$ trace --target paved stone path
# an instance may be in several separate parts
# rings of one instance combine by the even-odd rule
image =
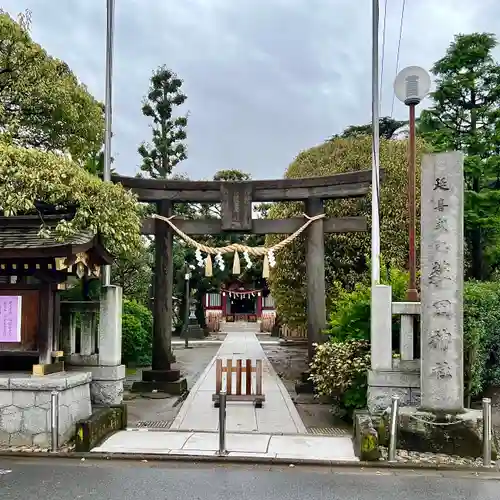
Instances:
[[[263,359],[263,389],[266,399],[262,408],[255,408],[251,402],[227,402],[227,431],[267,433],[307,433],[306,429],[285,387],[268,361],[256,336],[256,324],[235,323],[225,325],[225,329],[228,333],[217,354],[193,387],[172,425],[170,430],[218,431],[218,409],[214,408],[212,398],[215,388],[216,371],[215,362],[217,358],[228,359]]]
[[[284,385],[267,358],[256,335],[257,324],[225,324],[226,337],[215,356],[196,382],[168,431],[137,429],[117,432],[92,451],[110,453],[140,453],[191,455],[215,455],[218,449],[218,423],[219,410],[213,407],[212,396],[215,390],[216,373],[215,368],[216,359],[263,359],[263,391],[266,397],[262,408],[255,408],[251,402],[228,402],[226,427],[227,433],[227,450],[231,456],[248,457],[274,457],[278,458],[357,461],[350,437],[322,437],[309,435]]]

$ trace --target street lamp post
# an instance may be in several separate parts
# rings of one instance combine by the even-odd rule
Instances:
[[[409,242],[409,284],[407,292],[407,300],[415,302],[419,300],[419,295],[416,283],[416,188],[415,184],[416,174],[416,152],[415,111],[416,106],[423,100],[429,91],[431,82],[429,74],[422,68],[416,66],[413,66],[402,69],[398,74],[394,83],[394,90],[397,98],[402,102],[409,107],[409,130],[408,153],[408,186]]]

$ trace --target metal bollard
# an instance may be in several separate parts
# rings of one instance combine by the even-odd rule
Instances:
[[[226,405],[227,401],[226,396],[226,392],[221,391],[219,394],[219,448],[218,455],[226,455],[227,453],[225,439],[226,441]]]
[[[396,460],[397,431],[398,427],[399,400],[399,396],[394,394],[392,397],[391,411],[390,422],[390,429],[388,453],[388,462],[395,462]]]
[[[483,466],[490,467],[492,463],[492,417],[491,398],[483,398],[482,402],[483,418]]]
[[[54,390],[51,394],[51,452],[57,452],[59,445],[58,441],[59,421],[59,393]]]

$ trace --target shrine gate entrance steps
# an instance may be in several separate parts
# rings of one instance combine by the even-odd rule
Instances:
[[[265,395],[265,401],[262,408],[255,408],[251,402],[228,402],[227,409],[227,432],[305,434],[307,431],[285,387],[268,361],[256,336],[258,325],[254,324],[237,323],[226,329],[227,335],[218,352],[193,387],[169,430],[214,432],[218,430],[218,409],[214,407],[212,399],[216,386],[216,359],[221,358],[225,360],[232,359],[235,365],[237,359],[251,359],[253,365],[257,359],[262,359],[263,367],[263,391]],[[235,326],[240,326],[240,331],[235,330]]]

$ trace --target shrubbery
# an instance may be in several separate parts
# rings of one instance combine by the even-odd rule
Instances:
[[[331,339],[325,344],[318,346],[315,357],[311,365],[311,377],[319,394],[332,397],[341,410],[351,413],[354,409],[366,407],[367,374],[370,364],[370,283],[358,283],[353,291],[345,291],[340,284],[336,283],[337,289],[334,294],[338,297],[330,314],[328,334]],[[383,283],[392,286],[393,301],[399,301],[404,300],[408,280],[407,273],[393,268],[388,270]],[[399,323],[395,321],[393,327],[393,335],[397,336],[399,329]]]
[[[464,303],[464,375],[466,392],[468,399],[479,395],[491,385],[500,386],[500,282],[480,282],[472,281],[465,284]]]
[[[366,407],[367,374],[370,360],[370,286],[366,284],[358,284],[352,292],[339,289],[337,293],[339,297],[330,315],[328,335],[330,340],[317,348],[316,355],[311,365],[311,377],[319,394],[331,397],[341,409],[351,413],[353,409]],[[464,285],[464,366],[465,396],[469,399],[479,395],[491,385],[500,386],[500,282],[469,282]],[[404,301],[407,282],[407,273],[396,270],[392,270],[386,283],[392,285],[393,301]],[[399,317],[395,315],[393,326],[393,346],[397,350],[399,335]]]
[[[341,408],[349,413],[354,409],[366,407],[367,371],[370,365],[370,349],[369,342],[365,340],[357,340],[337,341],[333,339],[330,341],[318,346],[311,367],[311,378],[318,394],[331,397]]]
[[[380,186],[380,213],[381,253],[396,267],[401,268],[406,265],[408,251],[407,192],[402,187],[407,183],[407,141],[380,140],[380,161],[385,173]],[[307,178],[368,169],[371,163],[372,141],[370,136],[345,139],[337,138],[300,153],[285,172],[285,178]],[[305,236],[301,236],[276,254],[277,264],[272,270],[268,281],[278,312],[292,328],[306,325],[306,305]],[[325,274],[327,307],[331,308],[337,300],[335,282],[340,282],[345,290],[353,290],[356,283],[369,279],[369,268],[366,257],[370,252],[370,232],[334,233],[325,235]],[[325,201],[324,211],[328,217],[367,216],[368,227],[371,219],[370,195],[360,198]],[[273,219],[303,216],[304,203],[280,202],[272,205],[266,218]],[[417,163],[428,148],[422,141],[417,140]],[[283,239],[284,235],[267,235],[265,244],[269,246]],[[420,191],[420,167],[417,166],[417,209],[420,213],[419,195]]]
[[[151,363],[152,347],[152,337],[153,321],[151,312],[144,306],[134,301],[128,300],[124,300],[123,306],[122,325],[122,362],[127,365],[146,366]]]
[[[78,164],[63,156],[34,149],[22,148],[0,141],[0,214],[4,216],[27,215],[39,215],[39,203],[75,214],[71,220],[61,218],[54,230],[42,223],[41,235],[46,236],[52,232],[63,242],[78,232],[85,231],[99,233],[106,248],[116,258],[131,258],[142,244],[140,230],[142,209],[138,203],[135,195],[118,184],[103,181],[81,168]]]
[[[329,328],[327,332],[332,338],[338,341],[357,340],[370,340],[370,307],[371,285],[368,283],[358,283],[355,287],[353,291],[346,291],[339,282],[334,284],[337,289],[334,294],[338,297],[333,306],[329,318]],[[385,279],[382,279],[382,284],[387,284],[392,286],[392,297],[393,301],[404,301],[408,280],[408,274],[397,269],[392,268],[387,271]],[[393,327],[393,332],[399,332],[399,325],[396,321]]]

